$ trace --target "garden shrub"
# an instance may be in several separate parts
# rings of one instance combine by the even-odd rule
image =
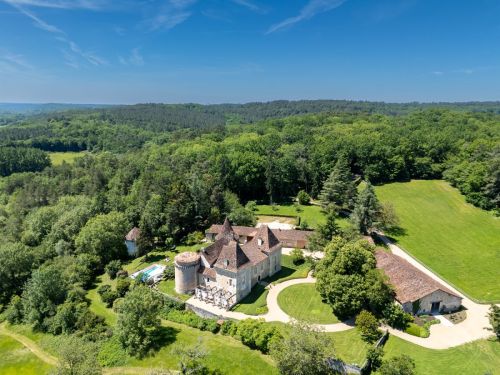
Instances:
[[[119,272],[121,268],[121,264],[120,260],[111,260],[105,267],[105,271],[112,280],[117,276],[118,270]]]
[[[119,278],[127,278],[128,276],[128,271],[124,270],[120,270],[116,273],[116,277]]]
[[[413,317],[402,309],[402,307],[394,303],[392,303],[385,308],[382,313],[384,321],[390,326],[397,329],[405,330],[409,323],[413,322]]]
[[[116,291],[119,296],[120,297],[124,297],[125,295],[129,290],[131,283],[129,279],[125,279],[121,278],[122,279],[118,279],[116,285]]]
[[[204,236],[202,232],[200,231],[194,231],[196,232],[189,233],[186,237],[185,243],[190,246],[193,245],[200,243],[204,238]]]
[[[292,250],[290,254],[292,258],[292,261],[294,265],[299,265],[304,263],[305,262],[305,258],[302,250],[296,248]]]
[[[173,264],[167,264],[163,273],[163,278],[166,280],[171,280],[175,279],[175,268]]]
[[[110,285],[103,285],[99,287],[97,291],[101,298],[101,300],[105,303],[108,308],[112,306],[114,301],[119,297],[118,293],[115,291],[113,291]]]
[[[100,365],[106,367],[112,367],[125,365],[127,360],[128,356],[124,349],[119,341],[117,336],[114,336],[109,339],[105,341],[101,344],[99,352],[97,358]]]
[[[310,204],[311,198],[307,192],[303,190],[300,190],[297,195],[297,199],[298,203],[302,205],[306,205]]]
[[[14,295],[11,300],[4,314],[5,319],[11,324],[18,324],[22,322],[23,318],[23,309],[22,300],[18,295]]]
[[[186,311],[171,310],[163,314],[164,318],[170,321],[190,326],[190,327],[199,329],[202,331],[208,331],[213,333],[217,333],[219,329],[219,325],[218,325],[216,320],[203,318],[190,311],[184,310]]]
[[[273,341],[281,338],[281,334],[277,328],[268,324],[262,320],[250,319],[246,319],[238,322],[233,322],[230,327],[226,327],[223,329],[234,337],[238,339],[245,345],[253,349],[257,349],[266,355],[269,351]]]
[[[428,337],[426,336],[425,335],[425,329],[422,327],[414,323],[410,323],[405,330],[405,332],[411,335],[418,337]]]
[[[375,316],[371,313],[363,309],[358,315],[355,322],[356,327],[360,330],[362,339],[367,342],[372,343],[376,341],[381,335],[381,331],[377,328],[379,327],[379,323]]]

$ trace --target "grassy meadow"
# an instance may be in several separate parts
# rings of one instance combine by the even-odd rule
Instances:
[[[316,289],[314,284],[306,283],[289,286],[282,291],[278,296],[278,303],[281,309],[290,316],[294,318],[316,324],[329,324],[338,323],[339,321],[333,313],[329,305],[324,303]]]
[[[85,154],[82,152],[50,152],[49,155],[51,162],[53,166],[57,166],[61,165],[65,162],[69,164],[71,164],[78,158],[82,157]]]
[[[500,258],[500,218],[496,218],[490,213],[475,207],[465,202],[465,198],[445,181],[429,181],[416,180],[406,183],[393,183],[376,187],[376,192],[381,202],[392,202],[401,221],[401,230],[394,233],[388,233],[401,246],[421,262],[475,300],[482,302],[500,301],[500,284],[499,280]]]
[[[19,374],[36,375],[48,374],[53,368],[41,360],[36,356],[27,348],[17,341],[7,336],[0,335],[0,374],[5,375],[15,375]]]

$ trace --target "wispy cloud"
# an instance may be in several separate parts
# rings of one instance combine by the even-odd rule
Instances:
[[[103,7],[108,4],[108,0],[3,0],[12,5],[24,6],[37,7],[49,8],[66,9],[84,9],[97,10]]]
[[[337,8],[348,0],[309,0],[309,2],[303,7],[298,15],[286,19],[278,23],[271,26],[267,32],[267,34],[273,33],[280,30],[290,27],[295,24],[305,20],[309,20],[318,14],[327,12]]]
[[[133,48],[129,57],[125,58],[121,56],[119,58],[120,63],[123,65],[129,65],[140,66],[144,65],[144,59],[140,52],[139,48]]]
[[[433,71],[432,74],[436,76],[442,76],[444,73],[445,72],[439,71]]]
[[[108,62],[93,52],[81,49],[75,42],[68,38],[67,34],[62,30],[38,17],[36,14],[19,4],[21,2],[38,2],[34,0],[4,0],[11,5],[21,13],[34,21],[34,25],[39,28],[55,35],[55,39],[60,42],[66,44],[70,51],[84,59],[91,64],[95,66],[104,65]],[[66,64],[75,68],[76,63],[67,57],[69,52],[67,50],[64,57]],[[46,1],[40,1],[44,3]]]
[[[233,3],[237,4],[255,12],[261,12],[262,10],[259,6],[248,0],[232,0]]]
[[[171,29],[187,20],[192,14],[190,7],[194,5],[197,0],[168,0],[159,10],[157,15],[147,21],[150,31],[161,29],[165,29],[167,30]]]
[[[9,51],[0,51],[0,70],[5,71],[15,72],[24,71],[30,71],[34,69],[32,65],[26,61],[23,55],[13,53]]]

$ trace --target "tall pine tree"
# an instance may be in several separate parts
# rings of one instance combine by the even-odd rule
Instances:
[[[352,221],[356,229],[363,234],[367,234],[375,226],[380,215],[381,206],[375,193],[373,186],[368,181],[365,189],[359,193],[354,209],[351,216]]]
[[[323,187],[319,195],[319,199],[324,209],[332,206],[336,209],[352,209],[357,192],[351,171],[346,158],[341,156],[337,161],[332,171],[327,179],[324,183]]]

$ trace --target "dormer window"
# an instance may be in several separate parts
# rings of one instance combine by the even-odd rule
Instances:
[[[263,239],[262,238],[258,238],[257,243],[258,241],[258,246],[262,246],[263,244]]]

